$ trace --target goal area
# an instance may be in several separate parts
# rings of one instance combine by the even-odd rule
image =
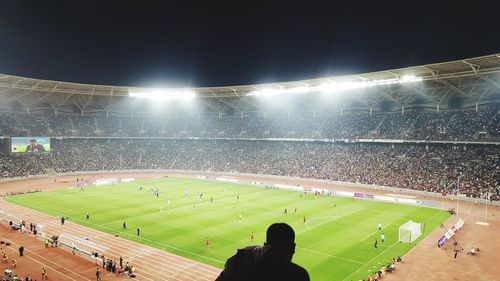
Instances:
[[[399,242],[407,243],[411,243],[418,239],[421,235],[422,233],[421,228],[421,224],[419,223],[414,222],[410,220],[404,224],[399,227]]]

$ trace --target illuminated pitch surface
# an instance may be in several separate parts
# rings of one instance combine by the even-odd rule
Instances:
[[[367,277],[369,271],[380,267],[381,263],[389,263],[396,255],[402,255],[413,246],[397,242],[399,226],[410,220],[425,224],[425,231],[417,243],[430,233],[449,217],[448,213],[430,208],[384,203],[368,200],[324,196],[246,185],[241,185],[201,180],[164,178],[166,179],[147,180],[100,187],[87,187],[83,192],[78,188],[6,197],[7,201],[15,203],[56,216],[63,214],[71,221],[136,241],[221,268],[227,258],[233,255],[237,248],[264,242],[266,227],[275,222],[287,222],[295,229],[297,246],[294,261],[307,269],[313,280],[357,280]],[[159,198],[155,198],[150,188],[159,189]],[[122,232],[122,225],[126,220],[128,230]],[[136,235],[138,225],[142,231],[139,239]],[[378,232],[377,224],[382,222],[383,230]],[[373,246],[375,238],[379,240],[377,250]],[[250,241],[250,233],[254,232],[255,242]],[[380,242],[382,231],[385,235],[385,243]],[[205,247],[206,238],[210,239],[210,247]],[[91,220],[84,219],[88,211]],[[203,194],[201,202],[198,197],[199,192]],[[190,193],[185,200],[185,189]],[[240,223],[239,214],[243,217]]]

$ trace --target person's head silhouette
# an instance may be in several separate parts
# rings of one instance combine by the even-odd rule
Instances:
[[[263,246],[251,246],[240,249],[238,249],[237,253],[228,259],[223,270],[216,281],[255,281],[253,280],[266,281],[284,280],[291,281],[309,281],[310,279],[306,270],[300,266],[292,262],[292,258],[295,252],[295,232],[287,223],[274,223],[267,229],[266,236],[266,241]]]
[[[265,245],[271,246],[275,255],[280,257],[288,261],[291,261],[295,250],[295,242],[294,244],[295,237],[295,233],[293,229],[289,225],[285,223],[275,223],[270,226],[267,230],[266,235],[266,241]]]

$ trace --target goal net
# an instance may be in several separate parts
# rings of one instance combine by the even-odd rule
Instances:
[[[414,222],[410,220],[404,224],[399,227],[399,241],[402,242],[407,243],[411,243],[420,237],[422,233],[421,230],[421,224],[419,223]]]

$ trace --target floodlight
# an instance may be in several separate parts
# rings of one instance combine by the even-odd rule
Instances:
[[[187,101],[193,99],[196,95],[194,91],[190,89],[171,89],[153,88],[146,89],[139,91],[132,91],[134,90],[129,91],[129,96],[133,97],[142,98],[146,98],[151,99],[156,101],[177,100],[182,100]]]

